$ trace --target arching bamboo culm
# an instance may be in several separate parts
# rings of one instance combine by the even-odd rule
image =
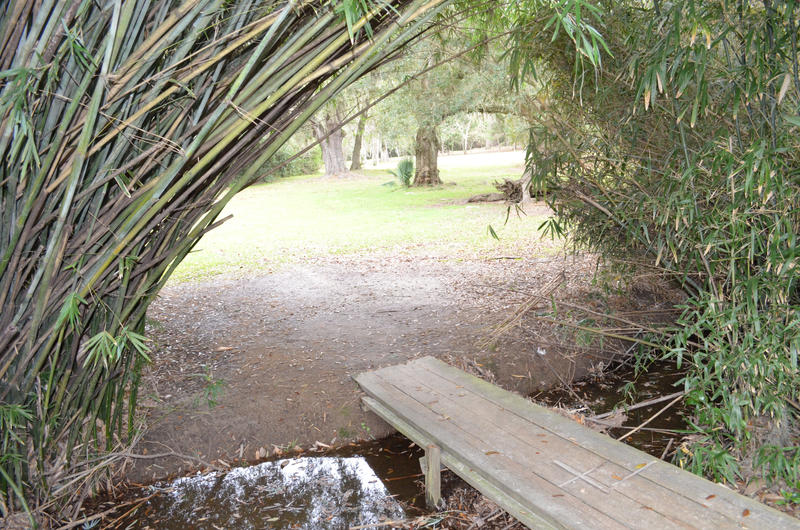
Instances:
[[[173,269],[215,222],[232,195],[260,177],[259,170],[316,109],[416,35],[446,0],[345,1],[191,0],[12,0],[0,8],[0,150],[4,161],[0,175],[0,432],[0,508],[3,516],[18,510],[33,510],[56,498],[62,514],[75,509],[102,454],[131,428],[138,380],[148,349],[142,334],[146,308]]]

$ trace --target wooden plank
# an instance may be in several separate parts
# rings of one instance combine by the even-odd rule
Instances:
[[[474,436],[455,425],[432,416],[419,421],[419,410],[428,408],[399,391],[396,387],[389,385],[372,372],[359,375],[357,380],[368,395],[385,408],[391,410],[394,417],[413,427],[419,439],[438,444],[442,450],[442,460],[447,467],[456,471],[450,460],[457,459],[484,483],[490,484],[493,489],[502,493],[501,499],[509,499],[524,507],[539,519],[551,522],[551,526],[559,527],[558,523],[568,528],[580,527],[591,528],[625,528],[605,514],[589,506],[527,470],[526,474],[516,474],[519,466],[505,460],[493,459],[482,450],[470,444]],[[499,501],[498,497],[492,496],[494,500]],[[505,500],[501,504],[510,504]]]
[[[595,469],[595,475],[602,473],[605,479],[601,487],[606,493],[598,497],[592,488],[582,492],[583,485],[590,482],[597,483],[590,475],[575,481],[566,487],[587,503],[601,510],[605,510],[619,520],[629,519],[643,509],[649,510],[636,517],[640,523],[655,526],[673,525],[685,527],[697,523],[697,506],[675,506],[664,514],[659,509],[656,501],[660,492],[654,487],[645,488],[642,494],[630,495],[626,488],[615,490],[613,476],[624,477],[630,472],[570,442],[554,435],[544,435],[541,428],[506,412],[465,389],[456,398],[448,394],[454,390],[418,374],[416,387],[405,388],[412,392],[421,385],[431,385],[425,389],[439,397],[432,406],[441,414],[451,415],[457,421],[466,414],[474,417],[469,421],[472,428],[498,434],[490,443],[498,452],[508,453],[510,458],[519,465],[536,469],[538,474],[558,487],[573,476],[555,463],[559,458],[582,470]],[[626,497],[622,499],[614,498],[611,510],[606,506],[610,501],[607,495],[611,492]],[[717,524],[730,526],[731,522],[717,516]],[[631,480],[624,485],[630,486]]]
[[[423,366],[442,375],[457,385],[472,386],[488,399],[519,416],[546,428],[550,431],[571,440],[600,455],[605,455],[626,468],[644,461],[652,462],[641,474],[671,490],[674,494],[684,496],[693,501],[702,503],[714,510],[735,519],[742,528],[800,529],[800,521],[747,497],[740,495],[722,485],[711,482],[584,427],[534,404],[518,395],[509,392],[430,357],[425,357],[411,362],[418,366]]]
[[[552,471],[548,479],[560,485],[563,481],[556,479],[564,473],[559,469],[553,474],[553,462],[558,459],[578,465],[584,470],[595,468],[595,472],[589,476],[599,479],[604,487],[626,497],[641,506],[647,506],[674,524],[693,527],[712,526],[716,528],[729,527],[739,527],[734,520],[709,509],[707,505],[676,495],[659,484],[641,476],[641,467],[625,468],[611,461],[601,458],[572,441],[558,437],[561,442],[542,444],[544,429],[538,425],[513,414],[464,387],[458,387],[434,373],[414,370],[416,385],[405,388],[412,392],[420,385],[425,385],[430,394],[439,396],[437,403],[429,404],[436,412],[457,417],[464,415],[473,416],[472,424],[476,423],[486,430],[502,432],[506,442],[502,450],[510,450],[509,443],[516,439],[521,446],[515,451],[522,456],[516,459],[520,465],[536,466],[540,475],[546,476],[545,470],[549,467]],[[601,508],[608,499],[600,498],[589,503]],[[574,481],[572,488],[579,488],[583,481]],[[638,473],[629,480],[619,480],[634,473]],[[401,371],[406,370],[405,376],[411,368],[395,367]],[[397,372],[394,368],[391,373],[392,381]],[[619,509],[624,510],[630,508],[619,504]],[[450,407],[438,407],[445,404],[446,399]],[[647,462],[640,462],[640,466]]]
[[[520,470],[535,470],[536,475],[577,497],[586,504],[609,515],[617,521],[632,526],[655,528],[697,528],[700,522],[710,527],[739,528],[734,522],[711,512],[699,505],[664,502],[667,491],[651,484],[649,488],[641,488],[641,483],[617,490],[613,485],[615,475],[622,477],[628,475],[628,471],[564,439],[551,434],[545,436],[550,439],[541,438],[542,429],[482,399],[465,387],[456,398],[446,395],[455,388],[448,388],[447,380],[434,380],[435,374],[425,374],[411,367],[397,366],[382,375],[385,382],[399,387],[414,399],[427,404],[436,413],[462,426],[471,433],[482,433],[478,436],[494,459],[507,458]],[[588,475],[565,485],[575,475],[565,469],[575,465],[581,471],[592,469],[606,478],[603,485]],[[638,487],[644,490],[644,494],[629,494]],[[561,463],[559,459],[569,462],[570,466]]]
[[[749,498],[737,499],[739,495],[720,485],[717,485],[688,473],[625,445],[588,430],[583,427],[512,394],[508,396],[495,392],[488,397],[505,408],[542,425],[546,424],[552,431],[579,442],[583,446],[591,449],[599,454],[606,454],[628,465],[635,462],[637,458],[645,458],[658,464],[658,467],[664,468],[661,473],[654,473],[659,468],[648,465],[648,470],[642,474],[662,483],[664,476],[672,479],[665,486],[678,494],[684,494],[685,488],[682,478],[694,489],[692,500],[704,499],[711,495],[715,496],[711,499],[717,503],[731,499],[735,501],[744,501],[751,512],[765,508],[774,511]],[[456,376],[452,379],[457,383],[470,383],[463,373],[437,361],[436,365],[442,365]],[[729,513],[738,513],[740,505],[728,503]],[[505,391],[478,379],[474,378],[491,390]],[[784,519],[789,517],[775,512]],[[515,401],[522,402],[515,405]]]
[[[503,491],[484,479],[471,468],[463,464],[455,457],[446,452],[441,455],[444,466],[455,472],[470,485],[494,501],[505,510],[528,527],[545,530],[555,530],[567,528],[558,522],[531,510]],[[425,436],[412,426],[378,401],[368,396],[361,399],[366,406],[419,446],[424,447]]]
[[[673,509],[684,511],[684,503],[704,505],[702,501],[713,501],[721,497],[723,502],[709,502],[717,512],[722,508],[731,517],[738,518],[733,525],[722,524],[714,511],[706,511],[707,519],[698,525],[693,519],[691,526],[701,528],[737,527],[744,528],[761,528],[761,521],[778,518],[774,528],[800,528],[796,520],[761,504],[737,494],[585,428],[519,397],[430,358],[424,358],[413,362],[403,369],[390,368],[377,371],[371,382],[383,388],[373,395],[383,394],[384,403],[374,400],[374,407],[384,407],[383,417],[399,428],[397,422],[407,422],[409,413],[403,409],[410,406],[427,426],[426,431],[432,430],[479,459],[479,465],[462,457],[457,460],[443,447],[442,461],[455,471],[460,465],[463,478],[492,498],[505,498],[501,505],[523,521],[531,499],[520,499],[519,476],[501,480],[481,467],[486,463],[481,451],[489,443],[496,443],[489,437],[475,437],[490,425],[497,431],[515,438],[514,444],[530,444],[533,429],[542,429],[551,435],[563,438],[566,448],[572,451],[584,445],[588,454],[605,458],[608,453],[619,462],[595,466],[592,472],[620,464],[629,472],[638,460],[649,459],[647,467],[634,471],[639,474],[622,486],[635,493],[644,484],[656,484],[667,475]],[[493,456],[492,463],[499,474],[512,473],[512,465]],[[451,425],[447,415],[448,411],[460,417],[466,414],[468,426]],[[581,483],[599,475],[588,473],[586,477],[562,485],[573,490]],[[577,498],[568,495],[558,501],[574,509]],[[413,439],[422,446],[433,438],[430,432],[416,434],[424,440]],[[620,526],[613,519],[602,524],[589,524],[594,528]],[[365,389],[371,378],[363,374],[356,379]],[[729,507],[734,501],[742,501],[746,507],[738,514],[739,506]],[[522,473],[532,482],[542,481],[543,477]],[[524,462],[526,467],[542,467],[539,462],[533,460]],[[461,389],[468,387],[480,394],[476,396]],[[659,466],[668,468],[656,474],[652,469]],[[693,490],[685,498],[681,497],[683,489]],[[559,519],[551,519],[549,527],[557,526]],[[395,412],[405,412],[406,419],[399,418]],[[542,520],[530,523],[541,528]],[[559,508],[550,506],[547,515]],[[437,402],[444,398],[448,408]],[[547,489],[548,480],[538,486]],[[716,489],[716,493],[709,493],[709,488]],[[668,496],[662,504],[671,502]]]

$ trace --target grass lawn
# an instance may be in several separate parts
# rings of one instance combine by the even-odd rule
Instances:
[[[508,222],[504,225],[507,208],[504,203],[466,204],[466,199],[475,194],[495,191],[491,182],[504,177],[517,178],[521,174],[524,154],[518,153],[482,153],[440,157],[440,173],[445,185],[428,189],[398,187],[386,169],[366,169],[361,175],[337,179],[312,175],[293,177],[248,188],[232,200],[221,216],[233,214],[232,218],[205,236],[174,273],[171,282],[206,278],[215,274],[244,274],[272,270],[283,265],[337,255],[418,255],[454,259],[555,253],[560,245],[541,240],[537,229],[546,216],[542,208],[535,208],[538,213],[518,217],[512,209]],[[490,237],[488,226],[493,226],[500,240]]]

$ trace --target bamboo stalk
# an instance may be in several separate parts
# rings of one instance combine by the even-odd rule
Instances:
[[[0,415],[10,403],[32,412],[32,421],[10,426],[17,438],[1,437],[3,454],[21,454],[13,465],[1,464],[0,495],[18,509],[23,498],[35,500],[31,509],[56,491],[63,500],[82,498],[73,488],[91,487],[91,475],[71,479],[68,473],[94,454],[92,441],[110,448],[112,432],[121,430],[126,411],[132,426],[137,380],[145,360],[134,347],[119,348],[130,332],[142,332],[147,306],[178,264],[205,232],[222,222],[217,218],[234,193],[250,183],[263,163],[271,157],[312,112],[408,40],[446,0],[394,0],[389,7],[361,12],[349,28],[331,2],[306,0],[260,4],[254,1],[186,0],[175,8],[171,2],[144,0],[96,2],[43,0],[40,4],[17,1],[0,8],[0,64],[18,69],[0,89],[0,100],[17,102],[0,107],[0,149],[6,161],[4,180],[0,181],[0,302],[4,308],[0,320]],[[113,357],[99,349],[102,340],[112,340]],[[98,441],[97,418],[105,425],[105,439]],[[362,34],[367,23],[375,30],[372,41]],[[65,474],[43,472],[65,464]]]

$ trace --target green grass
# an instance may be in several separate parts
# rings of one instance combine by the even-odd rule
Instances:
[[[495,191],[491,182],[504,177],[517,178],[522,169],[522,155],[512,157],[506,154],[482,154],[441,158],[441,175],[445,185],[431,189],[403,188],[394,184],[392,176],[384,169],[367,169],[362,176],[337,179],[315,176],[300,176],[254,186],[242,192],[231,202],[221,216],[232,214],[233,218],[205,236],[174,273],[172,281],[203,279],[215,274],[243,274],[273,270],[283,265],[339,255],[416,255],[455,259],[556,252],[558,245],[542,242],[537,229],[544,219],[543,214],[518,217],[512,210],[508,223],[504,225],[507,208],[503,203],[485,204],[466,204],[464,200],[475,194]],[[489,235],[490,224],[501,239],[497,241]]]

